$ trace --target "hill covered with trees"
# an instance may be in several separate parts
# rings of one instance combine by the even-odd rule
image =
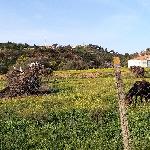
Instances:
[[[9,68],[14,65],[19,65],[24,66],[25,64],[35,60],[43,63],[48,67],[50,67],[55,70],[68,70],[72,69],[79,70],[84,69],[101,68],[105,68],[112,67],[112,61],[114,56],[119,56],[121,60],[121,65],[123,66],[127,66],[127,60],[132,57],[132,56],[127,53],[123,55],[118,53],[113,50],[109,50],[98,45],[88,44],[90,45],[78,45],[74,47],[70,46],[71,45],[64,46],[56,44],[54,44],[50,46],[40,46],[34,45],[32,46],[27,44],[27,43],[23,44],[19,43],[20,44],[9,42],[5,43],[0,43],[0,73],[6,73]]]

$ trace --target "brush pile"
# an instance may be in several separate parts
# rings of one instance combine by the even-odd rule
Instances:
[[[52,72],[52,70],[46,68],[42,65],[37,62],[35,63],[31,63],[26,69],[22,70],[22,68],[16,69],[14,66],[13,70],[9,71],[6,76],[7,78],[7,82],[8,84],[6,88],[1,91],[0,92],[0,98],[3,97],[14,97],[24,95],[42,94],[49,93],[51,92],[47,89],[43,89],[41,88],[42,86],[41,76],[48,73],[51,74]]]
[[[145,71],[143,67],[139,66],[131,66],[130,69],[131,71],[135,76],[136,77],[138,78],[139,76],[140,78],[144,77],[144,75]]]

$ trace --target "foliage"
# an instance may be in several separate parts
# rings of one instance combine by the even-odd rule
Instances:
[[[49,95],[20,97],[11,99],[4,99],[0,101],[0,133],[1,149],[49,149],[104,149],[121,150],[123,149],[122,144],[121,133],[119,121],[117,97],[116,96],[115,84],[113,74],[113,68],[103,69],[80,70],[56,71],[51,79],[44,78],[43,80],[48,82],[50,87],[53,89],[53,93]],[[150,118],[149,120],[150,112],[150,107],[149,103],[142,103],[138,102],[138,105],[133,105],[128,108],[128,113],[129,123],[132,145],[132,149],[146,150],[150,148],[149,142],[150,138],[149,130]],[[122,68],[123,80],[125,84],[125,91],[128,91],[131,86],[134,82],[136,78],[128,73],[127,68]],[[95,76],[92,78],[88,76],[81,76],[84,74],[93,74],[96,72],[100,73],[99,76]],[[5,85],[5,81],[1,79],[0,85],[1,90]],[[148,77],[146,80],[150,81]]]
[[[16,60],[20,57],[25,53],[25,50],[23,50],[29,46],[29,45],[25,43],[26,44],[18,44],[10,42],[6,43],[0,43],[0,74],[4,74],[8,71],[9,67],[16,63]]]
[[[24,66],[25,65],[29,62],[37,60],[38,61],[42,61],[46,66],[51,68],[54,70],[70,70],[74,69],[75,70],[89,69],[96,68],[107,68],[112,67],[112,62],[113,56],[119,56],[121,59],[121,65],[123,66],[127,66],[127,61],[129,57],[129,53],[124,55],[118,53],[113,50],[108,51],[107,48],[105,50],[103,47],[96,45],[89,44],[84,46],[78,45],[75,47],[69,46],[71,45],[63,46],[57,44],[53,44],[53,45],[48,47],[42,46],[31,46],[25,43],[26,44],[18,44],[10,42],[7,43],[0,43],[0,73],[5,73],[10,66],[15,65],[20,65]]]

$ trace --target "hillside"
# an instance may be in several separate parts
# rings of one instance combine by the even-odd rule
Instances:
[[[118,53],[113,50],[107,50],[107,48],[104,49],[103,47],[96,45],[89,44],[84,46],[80,45],[73,47],[69,45],[65,46],[57,45],[59,44],[54,44],[51,46],[46,47],[44,46],[31,46],[26,43],[24,44],[20,44],[9,42],[7,43],[0,43],[0,73],[6,73],[9,67],[13,65],[24,65],[29,62],[36,60],[43,62],[47,67],[51,67],[55,70],[70,70],[68,69],[77,70],[87,69],[98,68],[105,68],[112,67],[112,62],[113,56],[119,56],[121,59],[121,65],[123,66],[127,66],[127,61],[130,57],[129,53],[124,55]]]

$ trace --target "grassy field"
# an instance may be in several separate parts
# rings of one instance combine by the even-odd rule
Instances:
[[[0,150],[11,150],[42,149],[44,150],[49,149],[56,150],[60,149],[65,150],[85,150],[89,149],[96,150],[123,150],[121,132],[119,121],[118,106],[115,87],[114,74],[113,69],[91,69],[93,70],[71,71],[60,71],[54,72],[53,77],[43,79],[43,81],[47,82],[52,90],[52,93],[48,95],[38,96],[19,97],[11,99],[4,99],[0,100]],[[150,103],[140,103],[139,101],[137,105],[131,105],[128,109],[129,126],[132,144],[132,150],[150,150]],[[125,85],[125,92],[127,92],[131,86],[137,79],[133,77],[127,69],[123,68],[122,71],[123,80]],[[4,88],[6,83],[5,78],[1,76],[0,79],[0,89]],[[148,71],[146,80],[150,82]]]

